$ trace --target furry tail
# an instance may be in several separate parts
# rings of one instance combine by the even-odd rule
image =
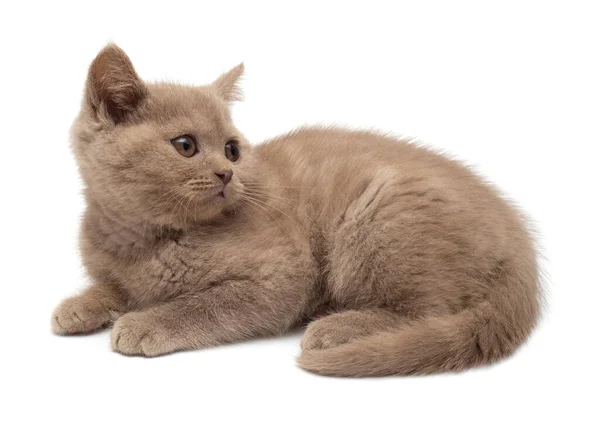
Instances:
[[[322,375],[358,377],[394,375],[427,374],[449,371],[460,371],[468,368],[492,363],[511,354],[520,344],[526,340],[536,323],[539,312],[539,303],[535,289],[524,296],[500,292],[482,303],[453,315],[442,317],[431,317],[408,324],[398,326],[394,332],[382,332],[328,349],[304,351],[298,359],[298,363],[302,368]]]

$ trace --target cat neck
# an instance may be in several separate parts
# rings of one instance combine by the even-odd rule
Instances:
[[[164,227],[157,226],[145,221],[141,221],[136,217],[129,217],[120,215],[110,208],[95,201],[88,200],[88,205],[84,219],[83,226],[86,235],[94,246],[121,258],[136,258],[151,252],[155,246],[167,238],[178,238],[178,231]]]

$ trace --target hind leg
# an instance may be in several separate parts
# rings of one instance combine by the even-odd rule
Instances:
[[[443,193],[401,181],[397,178],[376,176],[369,184],[363,193],[346,209],[330,232],[330,249],[327,256],[330,266],[327,283],[332,303],[344,309],[383,309],[395,312],[413,320],[426,316],[451,314],[462,310],[472,297],[481,296],[480,283],[473,283],[473,263],[481,263],[486,257],[474,254],[479,247],[473,245],[471,232],[456,228],[469,227],[470,221],[458,222],[459,218],[453,215],[446,220],[445,202],[439,201]]]
[[[309,324],[302,339],[301,346],[303,350],[325,349],[349,342],[357,338],[367,336],[380,331],[386,330],[402,323],[405,319],[400,315],[381,309],[372,309],[368,310],[352,310],[336,313],[317,320]]]

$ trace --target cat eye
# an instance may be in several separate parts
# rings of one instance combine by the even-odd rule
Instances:
[[[196,152],[196,144],[193,138],[189,135],[185,135],[178,137],[171,140],[171,143],[180,154],[185,157],[189,157],[193,156]]]
[[[240,155],[240,151],[238,146],[236,142],[234,141],[228,141],[225,145],[225,155],[227,159],[233,162],[237,161],[239,159]]]

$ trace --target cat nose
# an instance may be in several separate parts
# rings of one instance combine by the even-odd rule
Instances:
[[[226,186],[232,178],[233,172],[232,170],[223,170],[221,171],[215,172],[216,176],[222,181],[224,186]]]

